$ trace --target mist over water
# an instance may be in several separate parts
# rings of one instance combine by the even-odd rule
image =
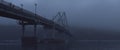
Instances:
[[[109,30],[107,29],[111,30],[118,31],[120,30],[119,24],[120,25],[119,23],[120,19],[119,21],[120,17],[119,18],[120,14],[119,16],[120,9],[119,11],[120,7],[119,4],[119,0],[104,0],[106,1],[100,0],[73,0],[75,1],[69,0],[71,1],[65,0],[50,0],[52,1],[46,0],[23,0],[25,1],[17,0],[4,0],[10,2],[11,2],[16,5],[19,6],[21,5],[19,4],[24,4],[24,9],[26,9],[30,11],[34,12],[34,3],[37,3],[38,5],[37,10],[37,14],[38,14],[48,19],[52,19],[57,13],[58,11],[62,12],[60,11],[65,11],[67,15],[68,20],[70,25],[75,26],[89,28],[104,29]],[[4,22],[3,20],[2,22]]]
[[[73,34],[75,38],[71,39],[68,43],[69,44],[64,45],[52,44],[42,44],[38,46],[39,49],[44,50],[51,50],[49,49],[53,50],[57,50],[55,49],[62,50],[98,50],[96,49],[101,50],[110,50],[108,49],[115,50],[113,49],[118,50],[119,50],[120,43],[118,42],[120,42],[119,38],[119,34],[118,34],[115,32],[113,32],[113,33],[109,31],[109,32],[102,31],[94,29],[96,30],[96,32],[91,30],[88,31],[88,29],[81,29],[83,30],[76,33],[72,33],[72,36]],[[9,49],[16,50],[20,50],[22,49],[21,44],[21,29],[20,25],[16,25],[18,26],[0,26],[0,30],[3,30],[1,31],[0,32],[0,38],[1,36],[0,41],[0,49],[9,50]],[[26,33],[26,35],[29,35],[33,33],[32,31],[31,31],[33,27],[32,26],[28,26],[27,29],[28,29]],[[40,26],[38,28],[38,32],[36,33],[44,33],[44,32]],[[116,35],[111,35],[114,33],[116,33]],[[37,36],[40,38],[41,38],[40,36],[42,35]],[[17,31],[14,31],[15,30]]]
[[[37,14],[38,14],[46,18],[51,20],[57,13],[57,12],[61,11],[59,12],[65,11],[67,15],[68,21],[68,22],[70,26],[71,33],[73,36],[73,37],[68,39],[70,40],[65,45],[59,44],[42,44],[38,45],[38,49],[43,50],[120,50],[120,25],[119,21],[120,17],[119,18],[120,14],[120,0],[21,0],[4,0],[10,2],[15,5],[20,6],[20,4],[22,4],[24,5],[23,8],[28,10],[32,12],[36,11],[35,10],[34,5],[36,2],[38,5],[37,10]],[[19,22],[16,20],[10,19],[8,18],[0,17],[0,50],[22,50],[21,43],[22,30],[21,26],[17,24]],[[40,24],[37,29],[37,35],[39,39],[43,39],[44,35],[51,35],[51,30],[44,30],[42,26]],[[25,33],[26,36],[33,36],[34,31],[33,30],[33,26],[27,26]],[[57,38],[58,37],[63,35],[57,34]],[[30,48],[28,48],[28,50],[33,50]],[[50,37],[52,36],[47,36]]]

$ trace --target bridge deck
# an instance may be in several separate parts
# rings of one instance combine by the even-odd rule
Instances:
[[[23,21],[27,22],[24,24],[30,25],[39,24],[43,25],[47,27],[51,27],[51,28],[55,27],[55,29],[60,31],[68,33],[68,30],[67,30],[63,27],[56,23],[51,20],[49,20],[39,15],[24,9],[12,4],[5,1],[0,0],[0,16],[1,16],[14,19]]]

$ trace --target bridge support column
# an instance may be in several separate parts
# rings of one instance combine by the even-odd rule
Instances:
[[[22,26],[21,24],[22,28],[22,35],[21,39],[22,45],[22,50],[37,50],[37,46],[38,42],[37,44],[37,37],[36,35],[37,31],[36,33],[37,27],[37,25],[34,25],[34,36],[30,37],[29,36],[25,36],[25,26],[26,26],[22,20]]]
[[[35,23],[34,28],[34,36],[37,37],[37,25]]]
[[[38,37],[37,39],[37,25],[35,23],[34,28],[34,34],[33,38],[36,38],[32,41],[34,41],[34,50],[37,50],[37,43],[38,45],[37,41]]]
[[[22,37],[24,37],[25,31],[25,26],[26,25],[22,24]]]

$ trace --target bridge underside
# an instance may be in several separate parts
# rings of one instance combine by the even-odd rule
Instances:
[[[3,17],[9,18],[21,21],[18,23],[21,25],[40,25],[40,24],[44,26],[44,28],[48,28],[49,29],[55,27],[52,25],[48,25],[44,23],[41,22],[37,23],[33,20],[31,20],[28,18],[22,17],[17,15],[10,12],[8,12],[4,10],[0,9],[0,16]],[[22,22],[23,20],[23,24]],[[57,29],[57,28],[56,27],[56,29]],[[59,31],[60,31],[60,30],[59,29]],[[62,31],[62,30],[61,29],[61,31]]]
[[[45,29],[46,28],[53,29],[55,30],[59,30],[58,31],[63,33],[63,32],[69,36],[71,37],[72,36],[68,30],[64,27],[56,23],[55,22],[42,17],[42,16],[36,14],[21,8],[17,6],[13,5],[10,3],[8,3],[4,1],[3,1],[1,2],[0,3],[0,16],[3,17],[14,19],[19,21],[19,23],[22,27],[22,43],[23,47],[30,46],[30,45],[34,46],[38,46],[36,45],[37,43],[37,31],[36,27],[38,27],[35,25],[43,25]],[[32,37],[25,37],[25,25],[34,25],[34,36]],[[49,39],[45,39],[39,42],[40,43],[48,41],[47,43],[50,42],[54,42],[52,43],[58,42],[56,43],[61,42],[65,41],[63,40]]]
[[[42,16],[35,14],[31,12],[21,8],[20,7],[13,5],[4,1],[4,2],[0,2],[0,16],[17,20],[21,22],[19,23],[20,25],[42,25],[45,26],[46,28],[53,28],[54,27],[54,29],[55,29],[61,32],[64,32],[70,35],[69,33],[71,33],[66,29],[63,26],[60,26],[59,24],[55,23],[54,21],[48,20],[48,19],[44,18]],[[21,23],[22,20],[22,23]],[[4,2],[5,2],[5,3]],[[36,15],[36,16],[35,15]]]
[[[30,22],[33,22],[34,24],[33,20],[28,19],[20,16],[17,16],[17,15],[6,12],[3,10],[1,11],[0,9],[0,16],[2,16],[8,18],[12,18],[18,20]]]
[[[19,20],[21,22],[18,24],[23,25],[40,25],[40,24],[50,28],[51,27],[52,29],[53,26],[48,25],[41,22],[38,23],[33,20],[32,20],[28,18],[23,17],[12,12],[9,12],[3,9],[0,9],[0,16],[2,17],[11,18],[12,19]],[[24,23],[22,23],[23,20]]]

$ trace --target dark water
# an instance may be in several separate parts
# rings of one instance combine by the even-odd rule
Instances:
[[[72,41],[66,44],[39,44],[38,46],[38,50],[120,50],[120,40],[76,40]],[[4,41],[6,40],[2,41],[1,39],[0,44],[0,50],[22,50],[21,44],[20,40],[12,40],[8,41],[10,40]],[[28,50],[34,50],[34,48],[30,47],[28,48],[26,49]]]

